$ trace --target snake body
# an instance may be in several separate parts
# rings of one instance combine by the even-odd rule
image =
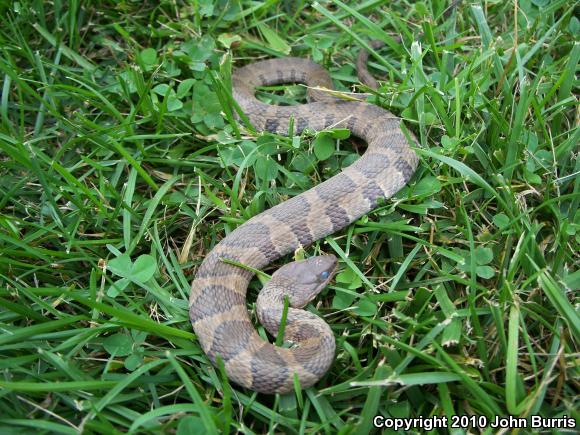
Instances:
[[[279,258],[343,228],[374,208],[380,198],[389,198],[406,184],[414,173],[418,160],[400,126],[400,120],[384,109],[366,102],[338,100],[319,89],[332,89],[331,77],[324,68],[306,59],[288,57],[262,61],[237,69],[232,76],[234,98],[257,130],[287,135],[292,118],[296,134],[307,128],[318,131],[331,127],[345,127],[368,144],[366,152],[354,163],[330,179],[250,219],[221,240],[205,258],[198,270],[190,293],[190,319],[201,346],[214,366],[220,356],[230,380],[244,387],[266,393],[283,393],[293,390],[295,375],[303,388],[313,385],[323,376],[333,361],[335,349],[334,337],[328,325],[315,315],[299,309],[305,301],[293,301],[291,275],[298,277],[321,265],[313,262],[296,265],[305,269],[282,274],[282,284],[273,286],[279,293],[263,289],[264,297],[258,296],[258,317],[268,330],[275,334],[279,325],[281,294],[290,295],[290,306],[284,336],[296,345],[290,348],[278,347],[262,339],[251,323],[246,305],[246,290],[254,273],[222,260],[224,259],[261,269]],[[259,101],[255,96],[256,87],[290,82],[307,84],[310,103],[296,106],[272,106]],[[359,73],[361,60],[366,60],[364,52],[359,58]]]

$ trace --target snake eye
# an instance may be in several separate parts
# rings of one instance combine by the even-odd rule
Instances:
[[[320,275],[320,277],[324,280],[326,280],[330,275],[328,271],[323,271]]]

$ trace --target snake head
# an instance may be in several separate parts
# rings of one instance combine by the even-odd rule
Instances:
[[[282,287],[293,288],[288,292],[290,296],[291,306],[298,308],[303,307],[319,293],[331,280],[336,272],[337,266],[337,258],[333,255],[323,255],[312,257],[307,259],[286,264],[273,274],[272,279],[277,282],[284,283]]]

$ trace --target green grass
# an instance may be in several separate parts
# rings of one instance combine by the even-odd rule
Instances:
[[[214,1],[107,2],[0,0],[0,433],[186,433],[196,427],[212,432],[364,433],[372,429],[372,417],[479,415],[578,416],[578,292],[580,285],[580,140],[577,73],[580,56],[578,2],[559,0],[522,0],[515,2],[462,2],[444,14],[450,3],[439,0],[342,2]],[[313,59],[330,70],[339,91],[358,85],[353,65],[358,50],[376,38],[388,44],[371,58],[371,70],[384,81],[373,101],[399,115],[418,138],[419,167],[409,186],[358,222],[306,249],[306,254],[333,253],[340,258],[341,274],[309,308],[330,323],[337,340],[337,356],[331,370],[316,386],[285,396],[262,396],[229,384],[221,371],[210,366],[193,335],[187,312],[189,287],[197,267],[215,243],[248,218],[327,179],[356,158],[362,142],[344,139],[344,130],[289,138],[256,134],[244,116],[237,124],[229,87],[232,67],[260,59],[290,54]],[[260,90],[261,99],[278,103],[302,101],[305,92],[299,85]],[[251,311],[261,284],[256,278],[248,293],[248,307]]]

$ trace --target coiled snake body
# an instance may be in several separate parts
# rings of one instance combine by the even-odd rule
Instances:
[[[258,334],[250,321],[246,303],[246,291],[253,274],[247,270],[221,260],[227,259],[260,269],[281,257],[345,227],[375,207],[379,198],[388,198],[404,186],[415,171],[417,159],[400,127],[400,120],[382,108],[360,101],[342,101],[322,92],[319,88],[333,89],[330,76],[322,67],[305,59],[289,57],[258,62],[236,70],[233,76],[234,97],[256,129],[287,135],[291,117],[297,134],[305,129],[322,130],[329,127],[347,127],[356,136],[368,142],[368,149],[357,161],[329,180],[252,218],[225,237],[206,257],[197,272],[190,294],[190,318],[199,341],[208,358],[215,364],[218,356],[222,359],[229,379],[240,385],[263,393],[284,393],[293,389],[295,375],[303,388],[313,385],[322,377],[334,360],[335,340],[329,326],[319,317],[301,309],[328,283],[334,272],[337,260],[332,255],[313,257],[301,262],[289,263],[278,270],[258,297],[257,312],[259,319],[270,333],[277,334],[283,307],[284,295],[288,295],[290,306],[284,331],[284,340],[293,342],[295,346],[290,348],[277,347],[263,340]],[[255,87],[289,82],[305,83],[308,87],[310,103],[296,106],[273,106],[260,102],[255,96]],[[358,65],[359,77],[366,75],[366,53],[360,53]]]

